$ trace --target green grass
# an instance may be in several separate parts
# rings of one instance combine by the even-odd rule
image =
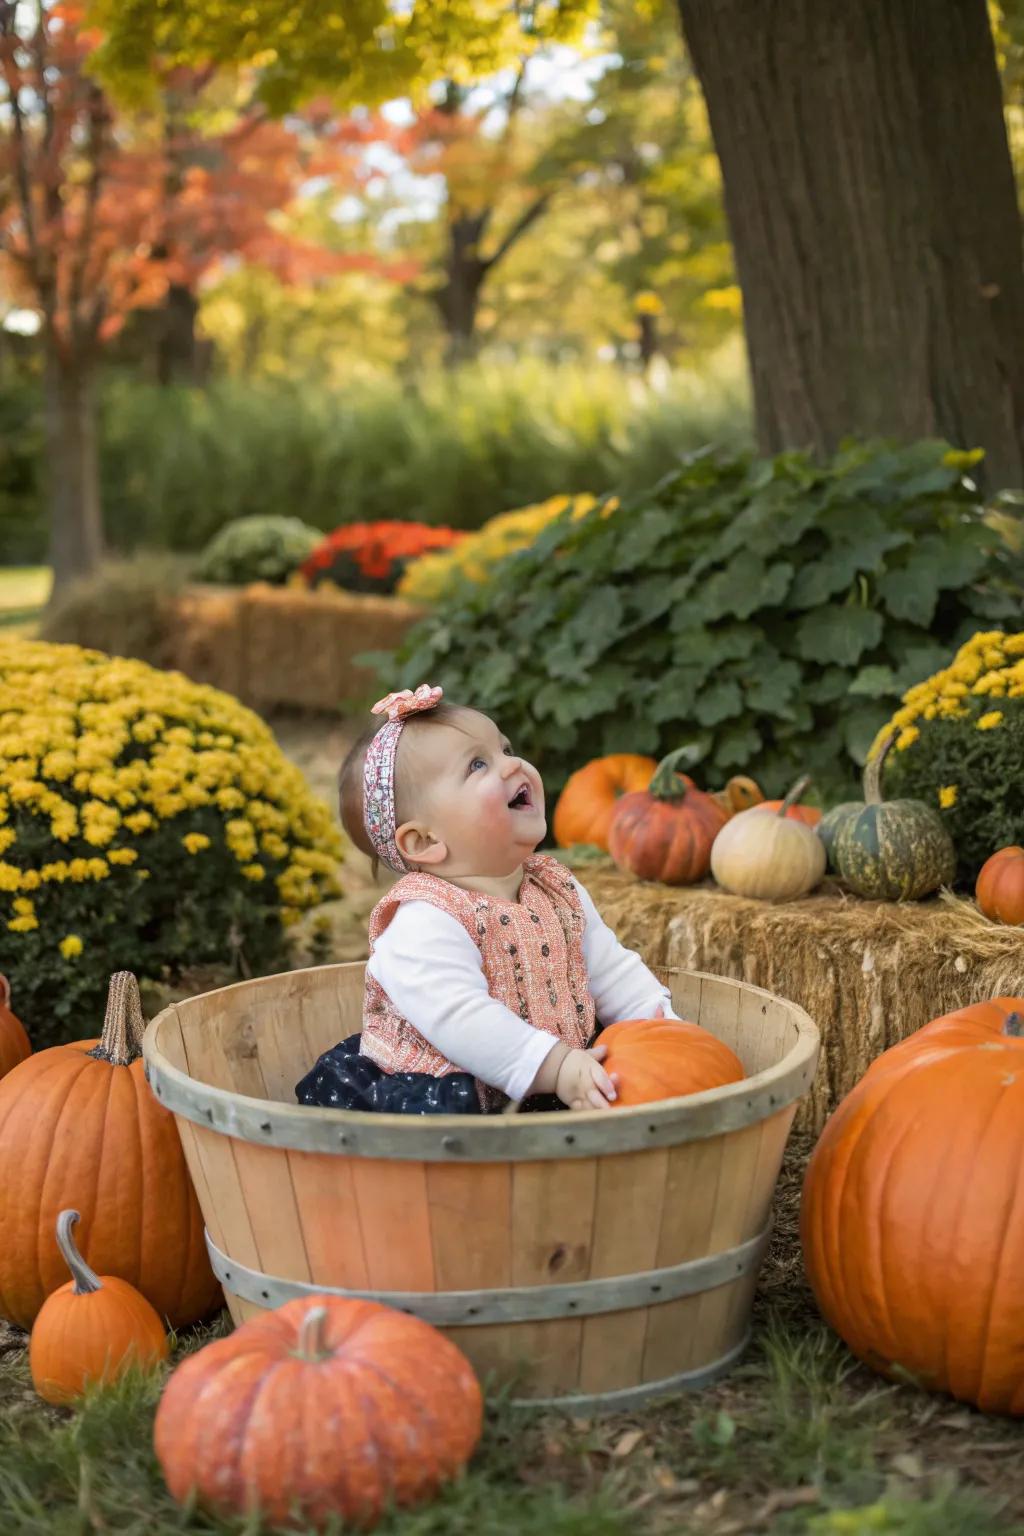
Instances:
[[[388,1517],[379,1528],[384,1536],[658,1536],[691,1531],[723,1536],[767,1530],[782,1536],[887,1536],[1004,1536],[1024,1529],[1024,1427],[974,1414],[952,1403],[881,1382],[858,1366],[821,1324],[775,1309],[763,1313],[749,1361],[707,1392],[609,1418],[541,1414],[491,1402],[484,1440],[466,1476],[429,1507]],[[32,1395],[22,1355],[14,1348],[0,1367],[0,1530],[7,1536],[85,1536],[93,1532],[140,1536],[260,1536],[269,1529],[256,1520],[222,1521],[175,1507],[167,1495],[151,1449],[151,1422],[162,1378],[137,1377],[90,1397],[77,1413],[44,1408]]]
[[[0,567],[0,629],[21,629],[35,621],[50,596],[51,574],[49,567]]]

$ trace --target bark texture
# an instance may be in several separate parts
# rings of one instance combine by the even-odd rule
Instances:
[[[50,525],[50,561],[53,571],[53,591],[54,595],[70,581],[93,570],[103,556],[103,541],[93,369],[86,359],[73,364],[59,356],[55,342],[47,342],[45,374],[45,433]]]
[[[985,0],[678,0],[684,33],[702,84],[724,177],[725,199],[742,287],[760,447],[767,452],[802,446],[828,454],[845,435],[944,436],[960,447],[985,447],[987,484],[1021,486],[1024,431],[1024,298],[1020,221],[1002,111],[1000,84]]]

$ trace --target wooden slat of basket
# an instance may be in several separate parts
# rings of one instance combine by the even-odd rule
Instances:
[[[286,1154],[311,1277],[314,1282],[365,1291],[372,1287],[356,1200],[352,1161],[322,1153],[309,1153],[289,1149]]]
[[[425,1164],[388,1162],[382,1159],[358,1159],[353,1162],[353,1186],[367,1267],[370,1287],[383,1290],[431,1290],[436,1289]]]
[[[426,1178],[435,1283],[438,1290],[469,1290],[507,1286],[512,1283],[511,1230],[512,1170],[509,1164],[427,1165]]]
[[[590,1278],[632,1273],[655,1268],[668,1170],[668,1148],[645,1153],[624,1154],[599,1160]],[[588,1394],[640,1384],[641,1378],[648,1308],[639,1308],[584,1320],[579,1389]]]

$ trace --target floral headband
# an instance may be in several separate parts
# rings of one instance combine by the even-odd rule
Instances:
[[[399,739],[406,720],[413,715],[436,708],[443,696],[443,688],[422,684],[414,691],[407,689],[391,693],[374,705],[372,711],[374,715],[386,714],[389,720],[375,735],[367,748],[363,773],[364,795],[364,824],[377,856],[397,873],[407,873],[409,868],[397,847],[394,790],[394,771]]]

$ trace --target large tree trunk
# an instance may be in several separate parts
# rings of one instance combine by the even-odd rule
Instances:
[[[102,558],[103,544],[93,366],[87,359],[72,367],[59,356],[52,341],[47,343],[45,377],[45,429],[50,527],[50,560],[53,571],[53,591],[55,595],[70,579],[91,572]]]
[[[985,447],[987,484],[1021,486],[1024,427],[1024,291],[1020,226],[986,0],[678,0],[686,39],[702,84],[724,177],[726,203],[742,288],[759,440],[765,452],[802,445],[827,454],[846,435],[944,436],[961,447]]]
[[[162,307],[155,314],[156,339],[155,372],[157,382],[162,385],[177,383],[196,385],[202,384],[201,354],[195,327],[199,304],[192,290],[183,284],[170,284]]]

